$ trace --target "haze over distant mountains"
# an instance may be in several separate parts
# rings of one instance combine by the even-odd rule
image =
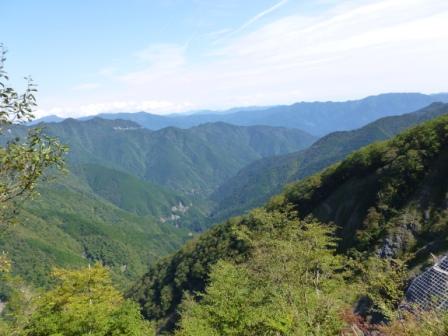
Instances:
[[[106,119],[120,119],[133,121],[148,129],[156,130],[172,126],[182,128],[188,128],[202,124],[219,121],[242,126],[261,125],[276,126],[300,129],[314,135],[322,136],[331,132],[348,130],[357,128],[382,117],[412,112],[424,107],[434,102],[448,102],[448,93],[426,95],[419,93],[386,93],[357,100],[353,100],[342,102],[300,102],[290,105],[284,105],[265,107],[234,108],[226,111],[202,111],[198,113],[188,114],[158,115],[145,112],[127,113],[104,113],[96,116]],[[33,123],[44,122],[58,122],[64,119],[56,116],[49,116],[37,120]],[[79,118],[83,120],[94,118],[93,116]]]

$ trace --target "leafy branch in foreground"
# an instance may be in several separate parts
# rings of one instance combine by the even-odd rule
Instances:
[[[43,134],[42,129],[38,128],[30,129],[24,140],[11,135],[17,126],[34,118],[33,110],[36,106],[35,92],[37,91],[36,85],[28,78],[27,88],[23,94],[19,94],[16,90],[6,84],[9,78],[4,68],[6,49],[0,44],[0,130],[1,142],[5,144],[0,147],[0,229],[4,230],[14,218],[24,199],[32,195],[39,180],[48,178],[46,171],[50,168],[63,169],[64,165],[63,158],[68,149],[56,139]]]
[[[33,109],[37,106],[35,95],[37,88],[30,77],[25,78],[27,81],[27,87],[24,93],[20,94],[14,89],[5,85],[9,78],[4,68],[4,64],[6,60],[6,54],[7,52],[3,44],[0,44],[0,132],[2,132],[5,125],[9,125],[13,123],[22,123],[34,119]]]
[[[16,219],[17,213],[25,200],[35,193],[37,183],[50,177],[48,171],[52,169],[62,170],[64,166],[64,155],[67,151],[67,147],[63,145],[56,139],[45,135],[40,127],[28,130],[23,140],[14,134],[23,134],[23,129],[19,126],[34,119],[33,110],[36,106],[35,92],[37,91],[36,86],[31,79],[27,78],[27,87],[24,93],[20,94],[14,89],[7,85],[9,78],[4,68],[6,50],[0,43],[0,234],[10,226]],[[2,310],[2,315],[0,321],[0,335],[17,335],[27,317],[29,305],[27,301],[31,295],[20,279],[11,273],[13,263],[5,252],[0,253],[0,300],[7,303]]]

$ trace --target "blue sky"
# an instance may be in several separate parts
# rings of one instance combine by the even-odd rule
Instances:
[[[390,91],[446,92],[448,73],[448,0],[307,0],[73,0],[0,0],[0,40],[8,49],[7,69],[15,86],[22,87],[22,76],[31,75],[39,85],[39,115],[56,114],[63,116],[79,116],[111,111],[147,111],[161,114],[201,109],[222,109],[235,106],[283,104],[306,100],[344,100]]]

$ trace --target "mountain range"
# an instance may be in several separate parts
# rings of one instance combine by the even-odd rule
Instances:
[[[148,130],[131,121],[95,118],[87,121],[68,119],[60,123],[45,124],[45,133],[57,137],[70,146],[68,161],[73,164],[95,164],[132,174],[140,179],[152,182],[171,189],[176,192],[191,195],[209,193],[217,186],[247,164],[260,158],[293,152],[309,146],[316,138],[300,130],[266,126],[238,126],[222,123],[210,123],[187,129],[170,127],[155,131]]]
[[[24,225],[13,228],[8,239],[0,240],[0,248],[10,251],[14,263],[20,265],[15,270],[25,279],[37,285],[48,285],[50,269],[55,265],[69,267],[99,261],[111,267],[115,279],[123,286],[140,276],[148,266],[163,256],[172,253],[193,236],[231,215],[241,213],[264,202],[272,195],[281,191],[284,184],[304,178],[337,161],[364,145],[391,137],[409,127],[448,112],[447,105],[434,104],[417,112],[381,119],[357,130],[332,133],[320,139],[300,129],[268,126],[238,126],[222,122],[208,123],[186,129],[171,127],[153,131],[129,120],[112,120],[97,118],[83,120],[67,119],[60,122],[40,123],[47,134],[57,137],[71,148],[67,157],[68,173],[52,182],[43,184],[40,189],[41,197],[28,203],[20,218]],[[23,135],[28,129],[23,126],[13,126],[10,136]]]
[[[417,93],[387,93],[356,100],[341,102],[300,102],[290,105],[282,105],[267,107],[236,108],[225,111],[204,111],[192,114],[156,115],[145,112],[131,113],[103,113],[96,116],[105,119],[120,119],[133,121],[148,129],[156,130],[168,127],[188,128],[209,122],[224,122],[236,125],[248,126],[255,125],[263,125],[296,128],[318,136],[322,136],[331,132],[355,129],[382,117],[412,112],[424,107],[434,102],[448,102],[448,94],[435,94],[429,95]],[[37,123],[41,121],[47,122],[60,121],[63,120],[56,116],[50,116],[34,122]],[[93,118],[93,116],[80,118],[84,120]]]
[[[142,274],[149,264],[177,249],[196,232],[204,230],[209,224],[208,215],[209,206],[208,195],[220,184],[250,162],[264,157],[295,151],[310,145],[316,138],[297,129],[276,128],[267,126],[236,126],[223,123],[206,124],[188,129],[168,128],[157,131],[148,130],[131,121],[94,119],[84,121],[68,119],[58,123],[39,124],[48,136],[56,136],[70,148],[67,160],[67,174],[57,176],[55,180],[40,185],[40,197],[27,203],[20,216],[21,225],[13,228],[0,241],[0,249],[8,251],[16,267],[15,271],[28,281],[39,286],[48,286],[50,272],[53,266],[72,267],[98,261],[110,267],[117,282],[123,286]],[[27,132],[27,127],[15,126],[10,129],[9,137],[22,136]]]
[[[387,117],[379,119],[356,130],[330,133],[317,141],[309,148],[293,153],[261,159],[250,164],[242,169],[234,176],[218,188],[210,198],[217,203],[212,216],[218,221],[243,212],[254,207],[260,206],[273,195],[279,192],[288,183],[302,179],[342,159],[352,152],[373,142],[387,139],[413,126],[441,115],[448,113],[448,104],[434,103],[429,106],[415,112],[405,114],[398,116]]]

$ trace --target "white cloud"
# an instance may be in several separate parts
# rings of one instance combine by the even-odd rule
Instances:
[[[40,109],[36,111],[36,116],[41,117],[47,115],[57,115],[61,117],[76,117],[96,115],[100,113],[112,112],[138,112],[143,111],[155,113],[171,113],[183,111],[195,107],[190,103],[186,102],[182,103],[174,103],[167,101],[144,100],[142,101],[114,101],[95,103],[77,106],[66,106],[54,107],[47,109]]]

